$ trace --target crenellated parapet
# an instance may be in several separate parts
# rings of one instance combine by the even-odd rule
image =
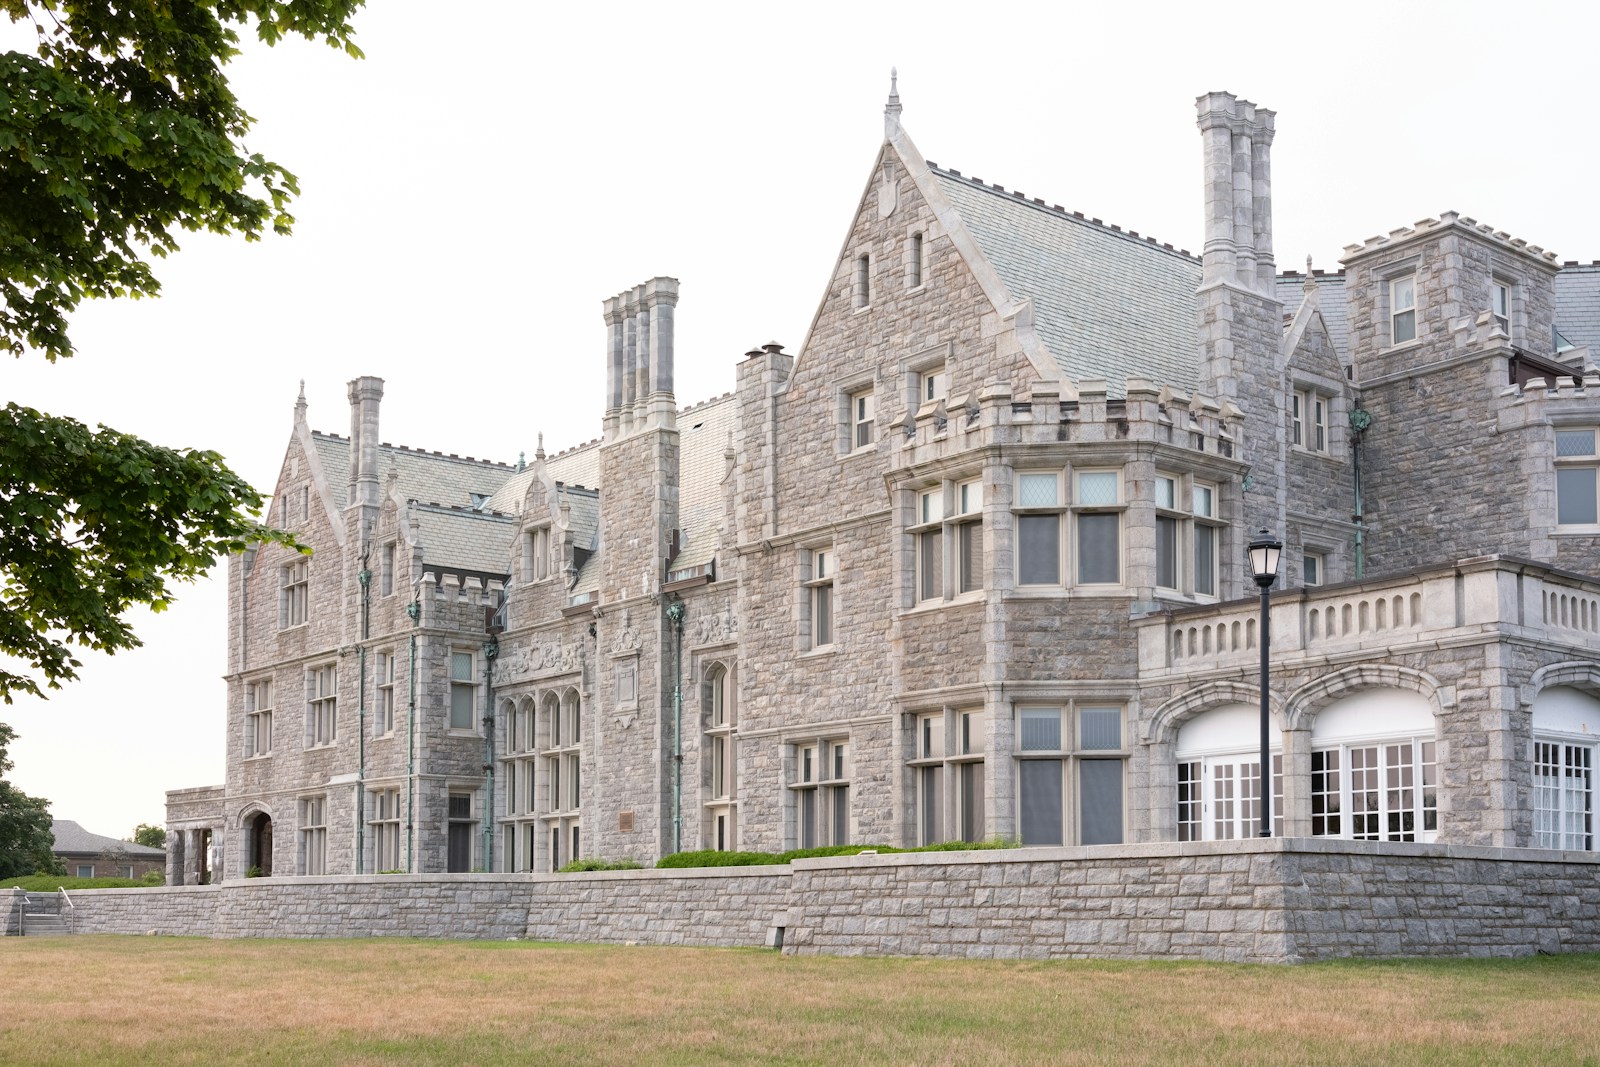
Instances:
[[[1105,380],[1084,380],[1077,383],[1076,399],[1063,399],[1059,382],[1036,382],[1025,396],[1017,396],[1010,384],[997,380],[949,397],[929,401],[890,423],[891,440],[896,451],[895,466],[906,467],[937,463],[977,448],[1034,444],[1146,442],[1167,444],[1225,458],[1237,458],[1242,445],[1244,414],[1233,401],[1154,384],[1144,379],[1128,379],[1123,398],[1114,398]]]
[[[498,605],[505,588],[504,579],[454,568],[426,567],[416,590],[422,613],[419,622],[423,627],[471,632],[486,632],[485,608],[492,610]]]

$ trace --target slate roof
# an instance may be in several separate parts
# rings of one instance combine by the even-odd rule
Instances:
[[[680,436],[680,525],[684,531],[682,547],[670,566],[673,571],[704,565],[714,558],[723,526],[723,481],[726,470],[725,453],[737,424],[737,406],[731,393],[684,410],[678,417]]]
[[[1313,272],[1312,276],[1318,288],[1318,305],[1331,340],[1342,359],[1347,362],[1350,356],[1348,315],[1344,287],[1345,277],[1343,271],[1333,273]],[[1276,296],[1283,303],[1285,314],[1293,314],[1303,302],[1305,274],[1290,271],[1279,275],[1276,280]]]
[[[88,832],[75,821],[54,819],[51,824],[55,841],[52,851],[58,854],[97,854],[112,850],[120,851],[130,858],[160,858],[166,855],[165,850],[125,841]]]
[[[493,496],[517,471],[509,464],[416,449],[384,443],[379,447],[378,474],[380,487],[386,486],[390,468],[398,473],[398,487],[403,498],[449,506],[471,507],[473,493]],[[345,507],[349,480],[349,438],[313,430],[313,438],[318,458],[329,481],[338,508]]]
[[[1590,346],[1591,357],[1600,360],[1600,261],[1588,264],[1566,263],[1554,279],[1556,327],[1566,339],[1577,346]]]
[[[1199,257],[1112,226],[930,164],[931,173],[1014,298],[1032,298],[1037,332],[1067,378],[1107,378],[1113,395],[1121,395],[1124,379],[1137,377],[1192,390],[1198,380],[1197,291],[1202,275]]]
[[[517,528],[517,520],[511,516],[465,508],[453,508],[418,502],[411,510],[424,551],[424,566],[429,564],[502,574],[509,573],[512,541]]]

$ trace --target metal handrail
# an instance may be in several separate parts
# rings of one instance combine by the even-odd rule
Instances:
[[[75,914],[76,908],[64,886],[58,886],[58,891],[61,897],[67,904],[71,910],[68,912],[69,928],[75,934]]]

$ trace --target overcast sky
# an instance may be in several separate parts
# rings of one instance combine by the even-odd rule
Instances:
[[[543,433],[550,452],[598,436],[603,399],[603,299],[659,273],[679,277],[677,396],[685,404],[730,390],[741,353],[771,339],[797,350],[829,278],[880,142],[890,66],[898,66],[904,125],[927,159],[1192,250],[1202,245],[1201,154],[1193,98],[1227,89],[1278,112],[1272,169],[1278,266],[1335,268],[1344,245],[1454,209],[1578,261],[1600,259],[1593,48],[1600,22],[1590,5],[1481,3],[1263,4],[1225,16],[1214,5],[918,4],[694,5],[381,2],[355,19],[363,62],[311,43],[251,48],[230,68],[237,93],[258,122],[247,143],[300,176],[295,235],[258,242],[186,234],[181,252],[158,265],[163,297],[85,306],[73,321],[78,356],[54,367],[32,354],[5,367],[5,398],[176,445],[213,448],[264,491],[274,486],[303,378],[314,428],[348,433],[345,381],[364,373],[384,377],[383,440],[513,463]],[[223,781],[225,586],[221,567],[165,614],[139,621],[146,647],[111,658],[87,654],[83,680],[49,698],[0,708],[18,732],[12,781],[94,832],[125,837],[136,823],[164,821],[164,790]],[[31,46],[31,33],[9,28],[6,45]]]

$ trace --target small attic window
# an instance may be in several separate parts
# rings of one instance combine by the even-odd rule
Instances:
[[[490,494],[473,492],[469,494],[472,509],[482,511],[490,498]]]

